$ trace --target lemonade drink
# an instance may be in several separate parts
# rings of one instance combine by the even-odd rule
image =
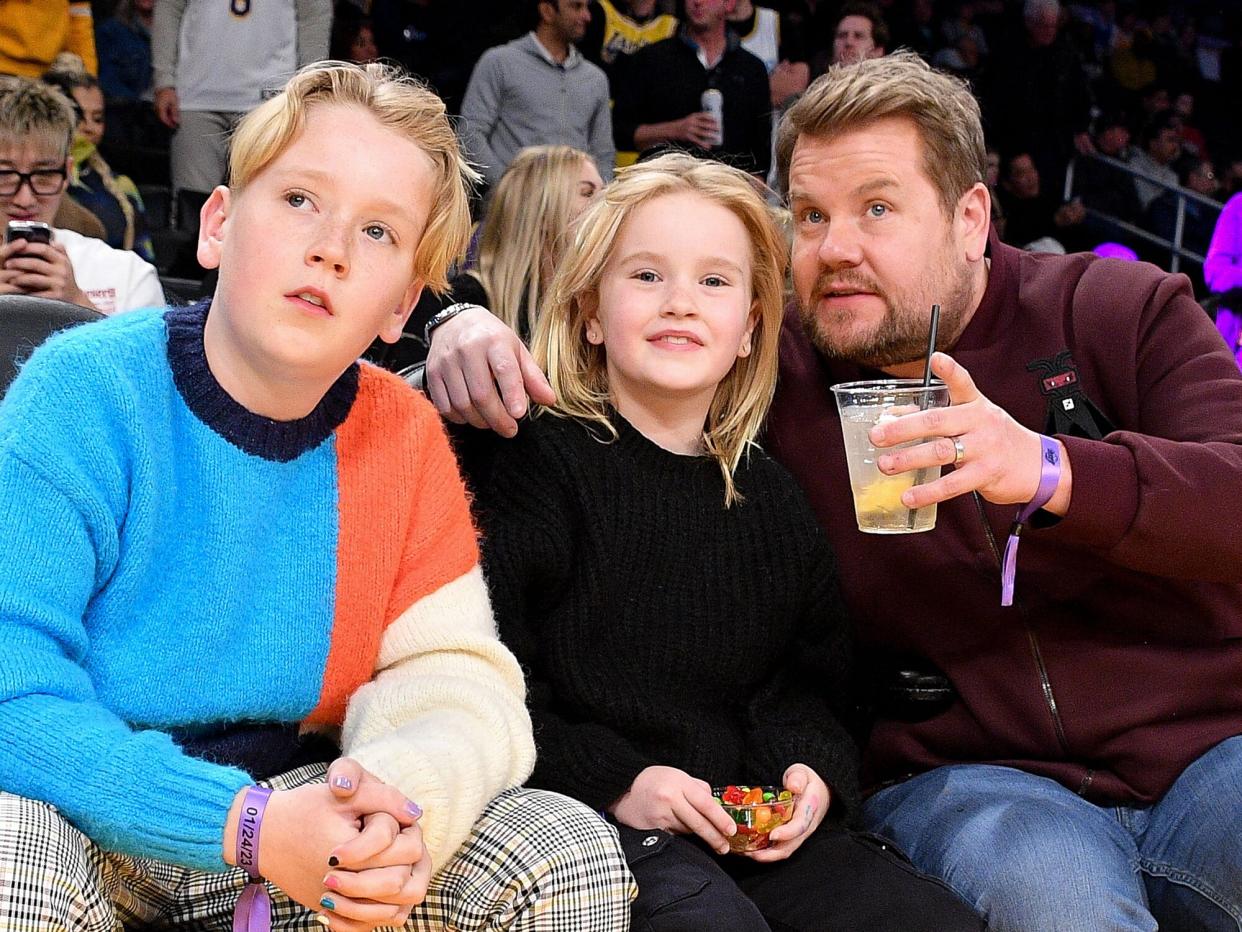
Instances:
[[[875,461],[879,453],[869,440],[868,430],[887,416],[883,407],[859,407],[842,409],[841,414],[851,486],[858,526],[861,531],[872,533],[906,533],[931,529],[935,526],[936,508],[934,504],[914,511],[913,527],[909,527],[911,511],[901,502],[901,495],[915,484],[916,473],[910,472],[889,476],[879,471]],[[925,482],[939,477],[939,469],[925,471]]]
[[[935,526],[936,508],[935,503],[913,511],[902,504],[901,495],[917,482],[924,484],[935,480],[940,474],[940,466],[888,476],[879,471],[875,460],[883,453],[924,442],[920,440],[878,451],[870,441],[869,430],[879,422],[930,407],[945,406],[948,402],[948,392],[943,383],[934,382],[927,388],[915,380],[849,383],[833,387],[838,403],[852,494],[859,530],[867,533],[898,534],[930,530]]]

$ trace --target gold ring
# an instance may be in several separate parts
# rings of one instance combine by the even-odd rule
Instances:
[[[952,439],[955,450],[955,456],[952,465],[956,467],[961,465],[965,457],[965,449],[961,437],[953,437]]]

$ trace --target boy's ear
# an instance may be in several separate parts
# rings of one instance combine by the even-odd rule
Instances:
[[[201,209],[198,244],[196,252],[198,261],[205,268],[210,269],[219,268],[225,233],[226,222],[231,205],[232,193],[228,187],[220,185],[213,190]]]
[[[396,343],[402,336],[405,325],[408,320],[421,296],[426,283],[421,279],[415,279],[403,295],[400,303],[396,309],[385,317],[384,321],[377,335],[379,339],[390,344]]]

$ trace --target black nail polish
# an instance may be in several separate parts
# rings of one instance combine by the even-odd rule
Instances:
[[[328,859],[329,866],[334,868],[340,865],[339,859],[335,856],[330,856]]]

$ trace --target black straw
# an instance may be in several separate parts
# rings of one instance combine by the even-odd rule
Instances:
[[[931,310],[931,316],[927,349],[923,379],[923,388],[929,388],[931,379],[931,360],[936,348],[937,335],[940,312],[940,304],[933,304]],[[921,401],[921,408],[926,408],[928,399],[926,393]]]
[[[931,308],[931,315],[923,380],[922,384],[925,390],[920,398],[920,410],[926,410],[930,400],[930,392],[926,391],[930,386],[932,373],[931,368],[932,356],[936,348],[937,335],[940,312],[940,304],[933,304]],[[916,508],[908,510],[907,528],[913,530],[916,520]],[[925,469],[920,469],[916,474],[914,485],[922,485],[925,479]]]

